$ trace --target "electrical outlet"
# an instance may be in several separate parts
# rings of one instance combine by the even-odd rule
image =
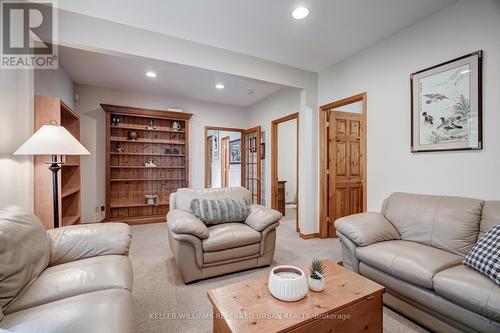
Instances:
[[[100,211],[103,212],[105,211],[105,206],[103,205],[101,206],[100,207]]]

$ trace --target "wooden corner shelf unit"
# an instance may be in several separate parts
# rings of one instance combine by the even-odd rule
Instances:
[[[59,207],[60,225],[65,226],[79,223],[81,206],[80,199],[80,183],[81,179],[80,170],[80,156],[66,156],[64,164],[58,174],[59,198]],[[58,97],[48,96],[35,96],[34,105],[34,123],[35,131],[44,125],[59,125],[65,127],[78,141],[80,137],[80,119],[78,115]],[[34,205],[35,213],[47,229],[53,228],[52,175],[49,169],[49,163],[52,156],[34,156]]]
[[[134,107],[100,104],[106,114],[106,221],[118,221],[133,224],[151,223],[164,221],[169,208],[169,201],[170,193],[175,192],[178,188],[189,187],[189,142],[188,138],[190,113],[143,109]],[[147,203],[146,195],[156,196],[153,203]],[[152,162],[150,166],[145,165]]]

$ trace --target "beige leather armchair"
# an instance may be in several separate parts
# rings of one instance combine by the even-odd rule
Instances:
[[[394,193],[384,203],[381,213],[365,213],[348,216],[337,220],[335,226],[342,245],[342,254],[344,266],[369,278],[385,286],[387,291],[384,297],[384,303],[402,314],[435,332],[500,332],[500,287],[483,275],[463,265],[463,259],[473,247],[476,241],[495,225],[500,223],[500,202],[465,198]]]
[[[119,223],[93,224],[64,227],[46,231],[37,218],[29,213],[15,210],[0,212],[0,328],[12,332],[55,332],[59,333],[114,332],[118,333],[135,332],[133,306],[131,293],[132,283],[132,270],[128,254],[131,238],[129,225]]]
[[[185,283],[233,272],[270,265],[274,255],[276,236],[276,228],[282,215],[277,211],[258,205],[250,205],[251,213],[244,223],[227,223],[207,227],[206,225],[192,214],[190,207],[191,200],[195,198],[205,198],[212,199],[230,197],[240,197],[250,204],[251,200],[251,194],[247,189],[240,187],[229,188],[197,190],[187,189],[180,189],[170,197],[170,211],[167,216],[168,235],[170,247],[182,278]]]

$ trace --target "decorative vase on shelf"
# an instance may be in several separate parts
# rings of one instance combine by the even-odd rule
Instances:
[[[321,261],[316,259],[311,263],[310,269],[310,273],[308,277],[308,283],[309,287],[312,291],[319,292],[324,290],[325,284],[324,274],[325,272],[325,267]]]
[[[176,121],[174,121],[172,127],[172,129],[176,131],[180,131],[182,128],[180,123]]]
[[[158,195],[154,194],[146,194],[145,196],[144,194],[145,200],[145,204],[150,205],[156,205],[158,201]]]
[[[134,131],[129,131],[128,134],[128,139],[133,141],[137,139],[138,137],[138,133]]]

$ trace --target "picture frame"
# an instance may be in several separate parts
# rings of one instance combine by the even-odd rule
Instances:
[[[219,131],[215,131],[213,135],[213,160],[219,160]]]
[[[231,141],[230,140],[229,146],[230,156],[229,160],[230,159],[229,163],[232,164],[241,164],[241,139],[236,139]]]
[[[411,102],[411,153],[425,152],[467,150],[479,150],[483,148],[482,127],[482,64],[483,50],[474,52],[431,67],[410,74]]]

